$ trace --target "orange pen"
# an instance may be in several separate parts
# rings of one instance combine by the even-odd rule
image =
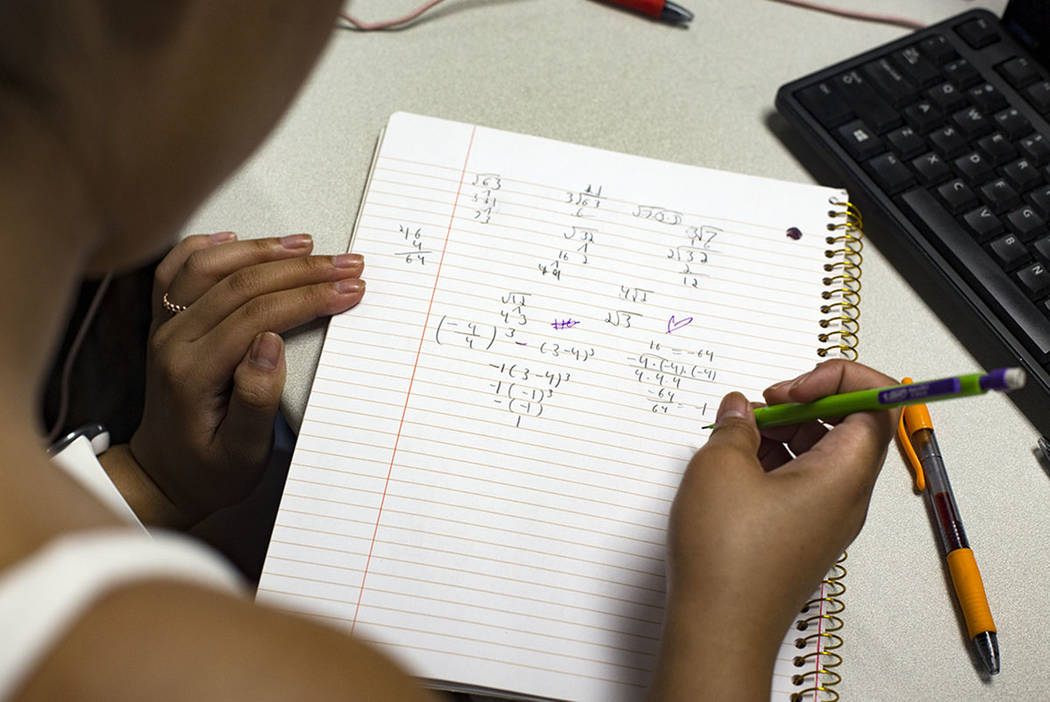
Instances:
[[[997,636],[980,573],[967,539],[938,445],[935,438],[929,413],[924,403],[904,407],[898,428],[897,436],[915,474],[916,488],[926,493],[929,498],[957,598],[963,612],[969,636],[973,642],[978,655],[991,675],[1000,672],[1000,658]],[[902,384],[912,383],[910,378],[904,378]]]

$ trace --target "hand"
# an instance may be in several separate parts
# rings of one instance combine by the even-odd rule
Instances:
[[[767,430],[760,434],[754,421],[753,406],[738,392],[724,397],[710,438],[689,463],[672,509],[669,538],[669,593],[663,653],[653,692],[655,699],[768,699],[773,664],[781,639],[803,603],[863,525],[870,496],[895,427],[897,411],[857,413],[831,422],[832,430],[818,422]],[[895,380],[862,365],[845,361],[828,361],[793,381],[780,382],[763,392],[767,403],[808,402],[827,395],[897,384]]]
[[[339,313],[357,304],[364,293],[363,260],[359,255],[309,256],[313,243],[308,235],[237,242],[231,233],[189,237],[176,246],[157,268],[153,293],[153,322],[149,343],[145,407],[142,422],[130,441],[130,454],[174,510],[175,518],[165,518],[169,525],[188,526],[219,508],[233,504],[247,496],[261,475],[273,444],[273,425],[285,379],[283,342],[277,334],[322,316]],[[164,293],[172,303],[188,307],[174,316],[161,306]]]

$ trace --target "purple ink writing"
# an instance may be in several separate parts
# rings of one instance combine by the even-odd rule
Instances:
[[[802,232],[796,227],[791,227],[786,230],[786,236],[790,239],[797,241],[802,238]]]
[[[680,319],[677,319],[675,315],[671,315],[668,320],[667,325],[667,333],[669,334],[679,330],[692,323],[693,317],[688,317]]]
[[[571,319],[560,320],[556,320],[550,324],[554,329],[559,330],[571,328],[575,326],[580,323],[578,320],[574,320],[570,318]]]

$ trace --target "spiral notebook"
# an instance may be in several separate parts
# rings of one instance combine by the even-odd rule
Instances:
[[[665,528],[669,508],[687,460],[704,441],[721,395],[736,388],[756,398],[768,384],[805,372],[824,356],[856,356],[860,227],[845,192],[653,160],[401,112],[391,117],[377,150],[350,249],[365,255],[368,293],[360,306],[330,322],[258,589],[258,600],[333,624],[377,645],[435,687],[528,698],[607,701],[642,699],[657,652],[663,614]],[[774,699],[822,699],[836,684],[843,570],[838,564],[784,638],[774,680]]]

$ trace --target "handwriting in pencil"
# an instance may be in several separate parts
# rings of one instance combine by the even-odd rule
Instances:
[[[595,241],[595,237],[597,233],[596,229],[573,226],[570,231],[563,232],[563,237],[571,241],[568,247],[559,252],[558,259],[568,261],[574,260],[584,265],[589,262],[588,253],[589,248]]]
[[[624,310],[614,310],[608,312],[604,321],[609,324],[615,327],[621,327],[630,328],[632,325],[632,319],[636,313],[632,313]]]
[[[686,235],[690,238],[690,246],[701,247],[706,250],[713,250],[712,243],[715,238],[724,231],[722,229],[708,225],[703,225],[699,227],[692,226],[686,227]]]
[[[717,253],[711,245],[714,240],[723,230],[707,225],[686,227],[685,232],[688,238],[688,244],[669,248],[667,258],[682,263],[682,268],[678,271],[683,285],[694,289],[701,287],[701,278],[709,277],[708,272],[703,272],[699,269],[709,262],[710,253]]]
[[[547,354],[557,357],[567,356],[581,362],[585,362],[590,358],[594,357],[596,353],[595,347],[591,347],[575,345],[568,345],[555,342],[546,341],[540,345],[539,350],[541,354]]]
[[[473,180],[472,185],[485,189],[494,190],[499,190],[503,187],[501,177],[498,173],[476,173]]]
[[[573,216],[580,217],[584,217],[600,208],[603,202],[602,195],[603,186],[599,185],[590,184],[582,191],[566,191],[566,202],[573,207]]]
[[[681,223],[683,219],[682,213],[676,211],[654,206],[637,205],[632,216],[643,219],[655,221],[659,223],[671,225],[677,225]]]
[[[695,363],[673,359],[653,353],[646,352],[636,357],[629,357],[628,360],[636,364],[639,369],[646,371],[652,371],[675,377],[709,381],[714,381],[718,371],[704,363]]]
[[[515,427],[521,427],[523,417],[541,417],[544,410],[544,402],[554,397],[556,389],[570,380],[571,374],[565,371],[559,371],[542,368],[538,369],[519,363],[502,362],[487,364],[497,372],[498,379],[489,385],[494,394],[493,403],[515,416]]]
[[[677,357],[690,357],[695,356],[703,360],[714,362],[715,358],[714,351],[708,348],[690,349],[681,348],[668,346],[661,342],[652,339],[649,344],[649,350],[654,351],[661,351]]]
[[[687,326],[693,322],[693,317],[677,318],[672,314],[669,318],[667,324],[667,333],[669,334],[677,331]]]
[[[417,260],[421,265],[425,263],[425,257],[432,252],[423,249],[422,232],[420,227],[413,228],[407,225],[399,225],[399,230],[404,240],[410,247],[408,251],[394,252],[395,257],[403,257],[406,263],[412,263]]]
[[[683,411],[686,416],[693,416],[698,411],[703,417],[709,410],[708,403],[691,402],[690,386],[693,381],[716,382],[717,370],[711,365],[715,359],[715,354],[710,348],[702,347],[693,349],[671,346],[652,339],[647,346],[649,350],[636,356],[628,356],[627,360],[632,367],[634,378],[644,389],[642,399],[649,411],[658,414],[678,414]]]
[[[560,261],[556,259],[549,264],[540,263],[536,266],[540,272],[542,277],[549,275],[555,279],[560,280],[561,276]]]
[[[619,298],[630,302],[643,303],[648,302],[648,295],[652,294],[654,291],[635,287],[631,287],[620,285]]]
[[[454,319],[443,314],[435,331],[435,340],[438,345],[453,344],[461,345],[473,350],[487,350],[491,348],[495,340],[496,330],[495,326],[467,320]]]
[[[501,306],[499,312],[504,324],[504,336],[513,340],[519,329],[528,325],[528,318],[526,313],[528,293],[513,291],[509,291],[500,297]],[[524,345],[520,340],[515,342]]]
[[[690,246],[681,246],[671,247],[668,250],[667,258],[672,260],[681,261],[688,263],[708,263],[708,253],[701,249]]]

